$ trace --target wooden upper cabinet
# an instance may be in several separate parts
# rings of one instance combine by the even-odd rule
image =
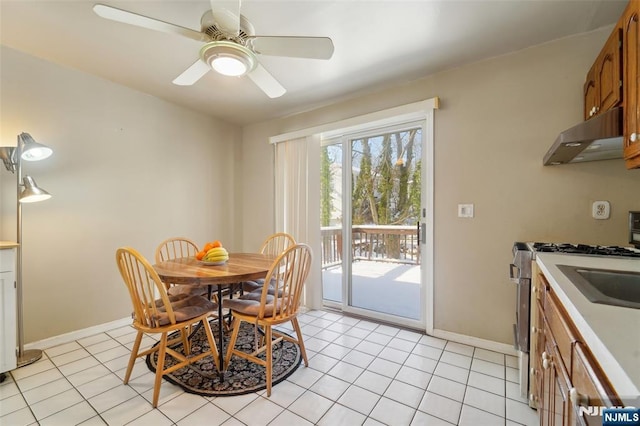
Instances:
[[[627,168],[640,168],[640,112],[639,93],[640,87],[639,56],[640,26],[639,22],[640,8],[640,0],[631,0],[628,5],[621,19],[623,32],[624,102],[624,156]]]
[[[622,58],[621,54],[622,40],[621,28],[617,27],[611,34],[592,67],[589,72],[584,86],[585,106],[585,120],[608,110],[617,105],[622,101]]]

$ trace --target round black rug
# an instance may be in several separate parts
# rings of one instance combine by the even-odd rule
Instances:
[[[213,360],[208,356],[195,363],[174,371],[164,376],[167,381],[183,388],[186,392],[206,396],[234,396],[259,391],[266,388],[265,367],[234,355],[224,376],[224,381],[221,382]],[[272,386],[289,377],[299,366],[302,359],[299,346],[284,340],[273,346],[273,370]],[[235,347],[247,352],[252,352],[255,340],[255,334],[254,327],[244,321],[241,326]],[[204,331],[201,327],[191,338],[191,351],[195,356],[210,348]],[[157,351],[146,356],[146,363],[150,370],[155,373],[157,362]],[[210,324],[214,337],[217,343],[218,319],[212,319]],[[176,360],[168,354],[165,358],[165,368],[177,364]],[[184,354],[182,343],[172,346],[174,350]],[[225,352],[226,350],[230,332],[224,332]],[[178,332],[174,332],[168,338],[176,337]],[[264,359],[264,353],[259,356]]]

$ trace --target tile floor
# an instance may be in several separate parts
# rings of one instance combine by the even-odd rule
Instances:
[[[152,409],[149,402],[152,396],[153,376],[141,358],[135,365],[130,383],[126,387],[122,382],[135,332],[127,326],[47,349],[40,361],[13,371],[0,386],[0,426],[31,425],[188,425],[349,425],[536,425],[538,416],[518,395],[516,358],[390,326],[324,311],[311,311],[299,316],[310,361],[310,368],[302,366],[286,380],[274,386],[271,398],[267,398],[263,392],[234,397],[208,398],[190,394],[167,382],[163,382],[158,409]],[[155,342],[148,336],[147,343]]]

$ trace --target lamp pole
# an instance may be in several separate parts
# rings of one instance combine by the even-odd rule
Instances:
[[[17,325],[18,343],[17,368],[33,363],[42,357],[42,350],[36,349],[24,350],[24,335],[23,312],[23,297],[22,274],[22,204],[20,200],[22,176],[22,162],[23,144],[19,136],[16,149],[17,175],[16,197],[17,211],[17,241],[18,245],[16,255],[16,278],[17,308]]]
[[[49,157],[53,151],[45,145],[39,144],[28,133],[21,133],[17,138],[16,147],[0,147],[0,158],[9,172],[17,174],[16,187],[16,211],[17,225],[16,240],[17,244],[16,255],[16,296],[17,338],[18,342],[17,355],[17,368],[33,363],[42,357],[42,350],[36,349],[24,350],[23,298],[23,286],[22,253],[23,246],[22,237],[22,202],[34,202],[49,199],[51,195],[37,186],[35,182],[30,176],[25,176],[23,185],[22,168],[22,160],[37,161]],[[26,188],[21,192],[21,186]]]

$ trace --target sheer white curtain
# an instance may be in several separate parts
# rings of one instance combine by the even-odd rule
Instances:
[[[306,307],[313,309],[318,309],[322,307],[321,265],[320,229],[319,220],[320,209],[319,196],[320,168],[319,164],[320,152],[320,137],[315,135],[275,143],[275,226],[276,232],[286,232],[294,236],[297,242],[305,243],[311,246],[314,254],[311,272],[306,284],[303,302]]]

